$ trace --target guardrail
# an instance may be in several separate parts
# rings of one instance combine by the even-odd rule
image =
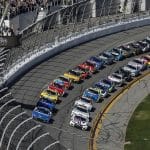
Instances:
[[[89,142],[88,149],[91,150],[97,150],[96,145],[96,139],[95,135],[96,131],[97,128],[99,123],[101,122],[102,125],[102,118],[104,115],[104,114],[108,108],[116,99],[118,97],[125,91],[129,89],[130,89],[130,87],[138,81],[145,77],[145,76],[150,75],[149,69],[148,71],[147,71],[143,74],[136,78],[131,82],[127,85],[121,89],[114,95],[113,96],[110,101],[106,104],[100,112],[98,112],[93,122],[92,129],[91,127]]]

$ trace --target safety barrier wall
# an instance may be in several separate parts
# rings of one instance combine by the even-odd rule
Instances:
[[[67,38],[69,39],[59,43],[58,43],[54,46],[51,45],[50,47],[41,47],[39,52],[39,50],[38,49],[38,53],[32,54],[34,53],[27,54],[29,55],[24,58],[20,59],[19,62],[17,62],[15,66],[14,66],[8,71],[4,74],[4,77],[2,82],[0,83],[4,85],[8,85],[8,86],[13,82],[21,75],[30,69],[34,66],[47,59],[65,50],[78,45],[85,42],[111,34],[130,29],[137,27],[148,25],[150,24],[150,17],[145,17],[147,18],[139,18],[141,19],[136,18],[133,20],[129,20],[125,22],[120,22],[116,24],[112,24],[108,26],[101,28],[94,28],[90,31],[86,33],[81,34],[75,37]]]

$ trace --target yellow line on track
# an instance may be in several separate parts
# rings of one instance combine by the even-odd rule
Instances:
[[[101,130],[103,122],[107,114],[110,110],[118,101],[119,100],[120,100],[123,95],[128,92],[128,90],[134,86],[141,80],[145,77],[150,75],[149,69],[148,71],[143,74],[137,78],[135,79],[130,83],[122,89],[121,89],[113,96],[109,102],[105,105],[104,106],[101,112],[97,113],[96,117],[95,117],[93,125],[91,130],[89,144],[89,150],[97,150],[97,144],[96,142]]]

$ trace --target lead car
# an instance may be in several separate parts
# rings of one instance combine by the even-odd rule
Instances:
[[[70,126],[82,128],[80,129],[84,130],[88,130],[88,127],[89,119],[84,117],[85,116],[79,115],[73,115],[72,117],[71,115]]]

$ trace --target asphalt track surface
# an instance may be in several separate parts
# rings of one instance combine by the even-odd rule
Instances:
[[[47,60],[34,68],[27,73],[18,80],[10,89],[15,99],[22,104],[27,111],[30,116],[31,112],[35,105],[38,100],[41,90],[47,87],[48,83],[53,80],[57,76],[62,74],[70,68],[72,68],[82,62],[86,60],[89,56],[96,55],[100,52],[114,47],[127,42],[134,40],[139,40],[149,35],[150,35],[150,26],[146,26],[144,27],[138,28],[118,33],[97,39],[93,41],[83,44],[65,51]],[[46,130],[49,131],[51,136],[57,140],[58,140],[66,147],[72,150],[88,150],[88,145],[89,131],[82,131],[78,129],[69,126],[70,116],[71,111],[75,100],[82,92],[85,88],[89,87],[94,83],[100,79],[105,77],[118,68],[124,64],[126,64],[129,59],[124,60],[116,63],[101,70],[96,74],[92,76],[92,78],[86,80],[80,84],[74,84],[74,88],[70,91],[68,91],[68,95],[64,98],[61,98],[61,103],[57,105],[57,111],[53,118],[54,119],[52,124],[43,124]],[[91,118],[94,118],[95,115],[102,106],[109,101],[110,97],[106,99],[101,103],[95,104],[94,103],[95,111],[91,113]],[[93,119],[91,119],[90,125],[91,127]]]
[[[150,75],[145,77],[139,81],[131,88],[124,94],[120,97],[113,107],[105,114],[105,118],[103,121],[102,128],[101,128],[99,137],[97,140],[97,146],[102,150],[111,150],[109,149],[118,150],[123,150],[124,148],[124,144],[127,144],[131,141],[127,141],[125,142],[126,131],[128,124],[128,122],[133,113],[135,109],[143,99],[145,97],[150,93]]]

